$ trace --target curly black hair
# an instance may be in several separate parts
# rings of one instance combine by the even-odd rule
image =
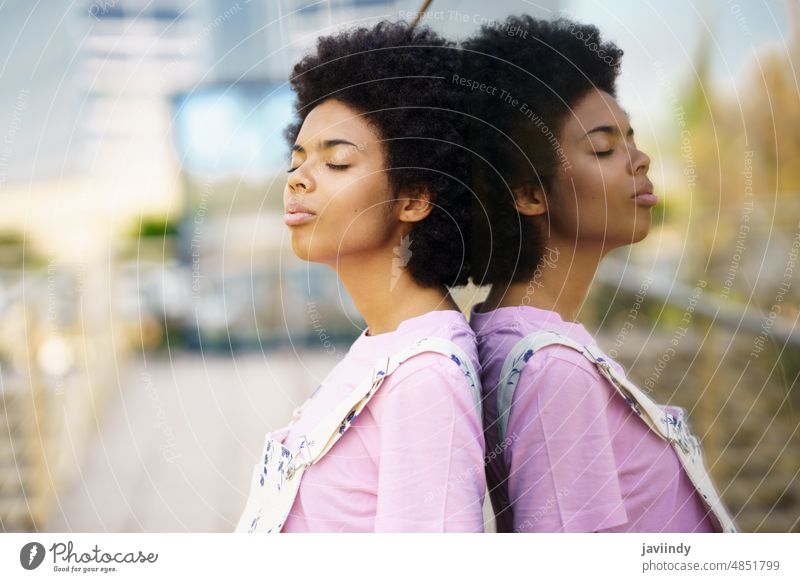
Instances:
[[[389,181],[395,200],[402,191],[413,193],[421,188],[429,190],[433,208],[426,218],[414,224],[409,233],[411,257],[406,267],[416,282],[424,287],[465,285],[470,272],[471,228],[470,214],[469,163],[465,148],[467,125],[463,112],[464,93],[450,81],[459,64],[460,52],[456,44],[442,38],[427,27],[414,27],[406,22],[383,21],[371,28],[357,28],[318,39],[316,50],[296,64],[289,80],[296,94],[296,121],[286,129],[285,135],[290,144],[294,142],[305,119],[312,109],[327,99],[335,99],[364,115],[377,131],[384,144]]]
[[[610,42],[603,42],[596,27],[565,19],[543,20],[523,15],[509,17],[504,23],[483,26],[479,33],[462,43],[464,75],[485,85],[492,90],[472,91],[469,96],[468,109],[472,116],[469,144],[476,155],[473,161],[472,174],[476,205],[473,215],[472,279],[477,285],[523,281],[532,276],[543,254],[544,236],[528,217],[518,214],[511,189],[531,182],[547,191],[559,164],[564,161],[558,138],[572,107],[594,87],[615,96],[616,83],[623,51]]]

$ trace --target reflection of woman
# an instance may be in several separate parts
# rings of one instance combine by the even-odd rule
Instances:
[[[487,449],[495,452],[486,471],[500,531],[709,531],[732,528],[720,503],[712,502],[721,515],[721,526],[702,499],[716,496],[713,486],[695,489],[695,473],[705,475],[680,409],[660,407],[644,396],[637,405],[637,388],[626,381],[622,367],[602,355],[590,334],[575,319],[600,261],[612,249],[642,240],[648,232],[656,199],[648,174],[650,158],[637,148],[629,119],[613,95],[622,52],[612,44],[601,42],[596,28],[565,21],[548,22],[512,16],[505,27],[486,28],[466,45],[471,78],[497,88],[496,92],[473,94],[474,114],[480,119],[473,144],[489,162],[475,172],[490,221],[475,227],[474,278],[493,284],[486,301],[474,308],[471,323],[478,336],[484,390]],[[690,449],[692,471],[682,469],[680,446]],[[526,31],[525,35],[506,35],[509,29]]]
[[[368,326],[304,406],[294,424],[274,434],[254,472],[254,487],[238,530],[295,532],[374,531],[482,531],[482,505],[485,489],[478,379],[471,362],[478,362],[473,333],[446,286],[464,284],[468,275],[469,195],[465,185],[468,170],[463,147],[464,121],[447,110],[457,110],[459,90],[449,82],[457,55],[450,45],[426,28],[414,29],[405,24],[382,23],[371,29],[363,28],[318,40],[317,50],[296,64],[290,81],[297,94],[297,123],[286,132],[293,149],[284,200],[293,249],[300,258],[335,268]],[[269,503],[256,499],[276,470],[283,479],[296,478],[293,470],[284,474],[286,463],[272,465],[276,447],[298,467],[308,448],[318,456],[329,436],[311,438],[349,398],[386,372],[375,368],[410,346],[415,350],[375,391],[334,419],[336,444],[307,467],[286,520],[263,526]],[[423,338],[439,350],[413,348]],[[283,492],[289,480],[276,483]]]

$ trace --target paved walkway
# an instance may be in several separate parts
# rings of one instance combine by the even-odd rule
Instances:
[[[262,445],[264,432],[287,423],[293,410],[339,360],[320,351],[296,353],[289,349],[278,352],[245,354],[232,358],[181,353],[172,359],[151,356],[131,363],[119,395],[110,399],[96,438],[88,445],[83,466],[72,483],[65,487],[54,514],[44,531],[175,532],[231,532],[246,499],[250,471]]]

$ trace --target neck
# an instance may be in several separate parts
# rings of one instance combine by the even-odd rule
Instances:
[[[564,321],[570,322],[575,320],[587,295],[598,266],[606,251],[603,247],[583,244],[578,245],[573,241],[562,241],[550,239],[545,246],[544,254],[532,275],[523,281],[501,284],[494,284],[480,311],[488,311],[502,307],[526,305],[557,312]]]
[[[335,267],[337,274],[348,291],[357,309],[364,319],[370,336],[395,331],[403,321],[432,311],[445,310],[461,311],[444,285],[428,288],[420,286],[410,275],[406,269],[394,266],[392,257],[383,256],[368,258],[362,256],[339,262]]]

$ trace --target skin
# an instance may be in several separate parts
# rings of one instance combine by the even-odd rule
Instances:
[[[647,175],[650,164],[650,158],[636,147],[628,117],[613,96],[600,90],[592,90],[576,102],[557,137],[568,163],[559,165],[548,192],[531,184],[514,190],[517,211],[533,219],[544,236],[545,257],[538,270],[534,287],[528,280],[504,285],[494,285],[479,311],[488,311],[501,307],[528,305],[557,312],[564,321],[573,321],[588,292],[600,261],[613,249],[643,240],[651,226],[651,206],[638,203],[633,198],[635,193],[653,189]]]
[[[290,227],[293,251],[301,259],[328,265],[335,269],[368,326],[368,336],[396,330],[404,320],[435,310],[459,310],[446,287],[425,288],[416,283],[406,269],[397,268],[397,247],[414,223],[424,219],[431,211],[430,194],[425,190],[402,192],[394,199],[386,168],[386,154],[379,132],[359,112],[334,99],[329,99],[314,108],[305,119],[293,149],[290,169],[284,194],[284,207],[295,201],[316,214],[310,221]]]

